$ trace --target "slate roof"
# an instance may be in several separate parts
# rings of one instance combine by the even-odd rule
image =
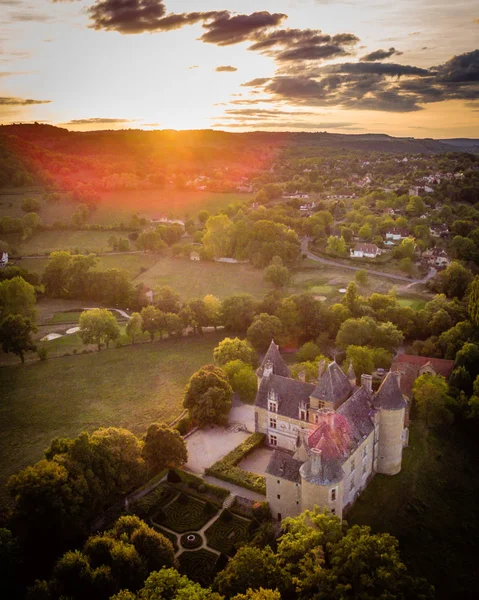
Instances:
[[[263,372],[263,369],[266,363],[270,361],[273,363],[273,373],[280,376],[285,377],[290,377],[290,371],[282,357],[279,351],[279,346],[275,344],[273,340],[272,340],[270,345],[257,372],[261,376]]]
[[[383,380],[373,400],[374,406],[378,408],[382,408],[388,410],[399,410],[407,407],[407,404],[402,393],[399,388],[396,374],[390,371]]]
[[[314,473],[312,470],[311,460],[306,461],[300,468],[300,474],[306,481],[320,485],[329,485],[341,481],[344,476],[344,472],[341,465],[340,460],[321,460],[321,466],[318,473]]]
[[[255,406],[262,407],[268,409],[268,395],[271,390],[274,391],[278,398],[278,414],[288,417],[298,419],[299,415],[299,406],[300,402],[304,403],[306,407],[309,407],[309,398],[315,386],[312,384],[274,374],[266,378],[264,377],[261,381],[255,401]]]
[[[303,462],[294,459],[292,455],[282,450],[274,450],[266,469],[266,473],[276,477],[284,479],[296,483],[300,483],[300,477],[299,470]]]
[[[350,425],[351,431],[351,438],[355,448],[374,430],[374,425],[372,420],[373,412],[373,408],[371,400],[371,396],[364,387],[360,387],[354,392],[352,396],[341,405],[336,413],[345,417]]]
[[[332,404],[335,409],[339,407],[348,397],[352,390],[351,386],[347,377],[336,362],[334,361],[328,365],[318,382],[311,395],[315,398]]]

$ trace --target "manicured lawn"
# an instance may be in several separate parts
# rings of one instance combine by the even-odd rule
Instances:
[[[209,503],[204,502],[188,494],[181,492],[179,496],[174,501],[163,508],[157,513],[152,515],[152,521],[156,524],[165,526],[173,530],[178,533],[185,533],[191,531],[197,531],[211,519],[216,514],[217,509]]]
[[[399,539],[402,556],[414,575],[426,577],[436,588],[436,596],[439,600],[452,598],[471,599],[477,597],[479,540],[479,447],[472,431],[466,434],[460,430],[460,425],[454,424],[447,433],[432,433],[428,435],[416,426],[411,428],[410,447],[404,451],[402,472],[393,477],[377,475],[346,517],[350,524],[366,524],[372,526],[374,531],[388,531]]]
[[[210,586],[215,573],[216,563],[218,559],[217,555],[203,548],[203,549],[191,551],[183,551],[179,557],[180,569],[181,573],[186,575],[191,579],[205,586]]]
[[[201,366],[211,362],[213,349],[222,338],[222,334],[206,334],[197,337],[143,344],[70,357],[63,357],[29,364],[0,368],[0,486],[4,484],[10,475],[41,458],[43,451],[55,436],[74,437],[84,430],[91,431],[102,426],[124,427],[142,435],[147,427],[153,421],[171,421],[180,413],[184,388],[190,376]]]
[[[60,312],[55,314],[50,321],[51,324],[74,323],[78,322],[81,315],[83,311],[70,311],[68,312]],[[118,320],[123,321],[127,319],[115,311],[110,311],[113,316]]]
[[[167,285],[180,294],[183,300],[188,299],[202,297],[207,294],[212,294],[222,299],[227,296],[242,293],[249,293],[258,298],[262,297],[271,289],[270,285],[264,282],[262,270],[256,269],[249,265],[239,264],[230,264],[200,261],[201,262],[191,261],[187,259],[162,257],[149,271],[138,277],[135,281],[141,281],[152,287]]]
[[[219,517],[205,532],[208,545],[214,549],[229,555],[234,554],[235,545],[239,542],[247,540],[248,538],[251,521],[233,514],[230,511],[224,510]]]

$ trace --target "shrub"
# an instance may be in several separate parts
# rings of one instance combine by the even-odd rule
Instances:
[[[254,450],[263,444],[265,436],[260,433],[254,433],[248,437],[245,441],[219,461],[206,470],[206,474],[213,476],[217,478],[259,493],[265,495],[266,493],[266,486],[265,477],[242,469],[236,466],[240,462]]]
[[[47,360],[48,356],[48,350],[46,347],[42,347],[37,349],[37,354],[40,361],[44,361]]]

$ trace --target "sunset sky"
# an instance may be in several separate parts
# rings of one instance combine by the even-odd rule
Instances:
[[[0,123],[40,121],[76,130],[129,128],[219,129],[242,131],[259,129],[356,133],[368,132],[417,137],[479,137],[479,3],[472,0],[257,0],[0,0]]]

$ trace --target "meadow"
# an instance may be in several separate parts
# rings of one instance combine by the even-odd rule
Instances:
[[[209,333],[204,335],[181,340],[168,340],[52,359],[21,365],[0,368],[0,502],[6,502],[6,491],[2,488],[10,475],[42,458],[42,454],[55,436],[77,436],[82,430],[91,431],[102,426],[124,427],[141,436],[151,422],[171,421],[181,413],[184,388],[189,378],[199,367],[212,361],[212,351],[224,335]]]
[[[436,597],[441,600],[474,598],[479,574],[477,559],[479,548],[479,508],[477,502],[479,491],[479,448],[473,432],[464,433],[460,424],[454,424],[449,430],[428,433],[413,420],[410,430],[410,444],[403,454],[402,471],[393,478],[377,474],[346,516],[348,523],[370,525],[375,532],[387,531],[399,539],[401,554],[408,566],[416,576],[423,576],[436,587]]]

